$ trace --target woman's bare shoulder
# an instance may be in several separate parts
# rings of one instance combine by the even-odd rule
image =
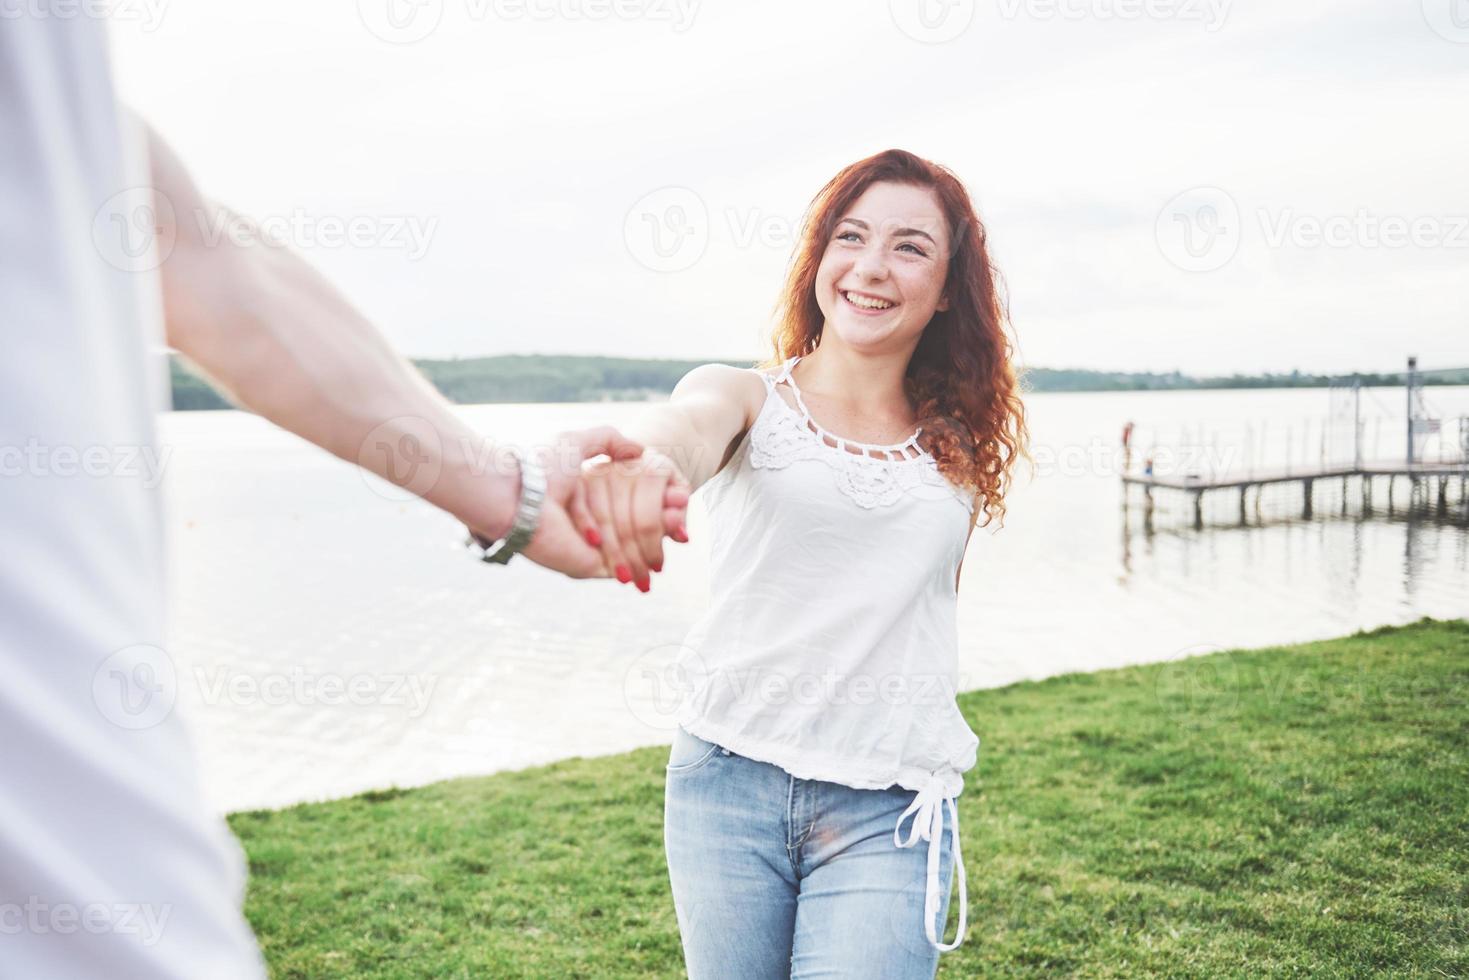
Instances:
[[[683,376],[674,389],[674,397],[680,399],[688,398],[707,403],[716,403],[738,413],[741,421],[740,430],[746,428],[758,414],[763,405],[768,389],[761,377],[762,372],[772,377],[777,369],[743,368],[723,363],[713,362],[696,367]]]

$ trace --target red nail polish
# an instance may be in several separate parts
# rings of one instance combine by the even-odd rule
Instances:
[[[651,566],[653,571],[662,573],[663,568],[663,564],[661,561]]]
[[[641,592],[646,593],[650,591],[650,579],[642,579],[637,582],[637,587]]]
[[[618,564],[615,569],[617,577],[620,582],[625,584],[631,581],[631,572],[628,566],[624,564]]]
[[[588,528],[585,533],[585,537],[589,544],[594,547],[600,547],[602,543],[602,539],[599,531],[595,528]]]
[[[688,537],[686,527],[685,525],[680,525],[672,535],[675,540],[684,543],[688,543]]]

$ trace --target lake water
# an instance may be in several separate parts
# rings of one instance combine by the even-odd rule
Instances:
[[[668,743],[674,722],[662,677],[706,599],[706,521],[697,494],[690,512],[690,545],[674,545],[647,595],[613,581],[571,581],[519,559],[502,568],[476,563],[460,545],[462,530],[452,519],[244,412],[173,413],[161,421],[174,582],[170,653],[178,669],[180,705],[194,724],[212,803],[221,810],[278,805]],[[1407,482],[1398,482],[1396,516],[1386,515],[1386,483],[1379,483],[1372,518],[1336,514],[1340,483],[1318,485],[1314,520],[1268,520],[1300,509],[1285,487],[1265,495],[1264,526],[1191,528],[1191,512],[1162,496],[1150,531],[1136,509],[1124,520],[1118,442],[1124,421],[1135,420],[1135,457],[1155,444],[1160,468],[1273,467],[1342,453],[1339,426],[1325,422],[1330,400],[1322,389],[1035,394],[1026,398],[1040,471],[1032,481],[1022,464],[1003,528],[977,528],[964,565],[959,617],[959,689],[988,687],[1063,673],[1174,659],[1219,648],[1297,642],[1428,616],[1469,617],[1469,526],[1402,516]],[[645,405],[476,405],[461,410],[481,430],[512,439],[634,417]],[[1365,456],[1402,456],[1402,390],[1377,388],[1363,395]],[[1469,387],[1427,389],[1430,406],[1444,417],[1443,444],[1457,444],[1456,416],[1469,415]],[[1209,511],[1238,515],[1232,495]]]

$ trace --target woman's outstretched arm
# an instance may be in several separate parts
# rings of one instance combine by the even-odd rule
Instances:
[[[765,386],[752,372],[722,364],[705,364],[689,372],[676,385],[667,403],[650,407],[620,430],[646,447],[642,457],[617,462],[603,461],[585,466],[585,499],[574,502],[572,516],[580,526],[593,521],[600,531],[604,562],[623,581],[633,581],[646,592],[650,571],[662,570],[662,536],[652,527],[639,534],[630,516],[660,497],[670,483],[693,492],[719,470],[758,409]],[[687,541],[686,529],[672,534],[675,540]]]

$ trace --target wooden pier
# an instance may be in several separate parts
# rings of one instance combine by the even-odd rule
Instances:
[[[1409,501],[1420,501],[1422,489],[1436,491],[1430,510],[1436,518],[1469,524],[1469,461],[1444,463],[1381,463],[1308,469],[1296,468],[1209,477],[1196,474],[1174,476],[1123,473],[1124,503],[1131,504],[1131,486],[1143,487],[1146,508],[1151,515],[1155,490],[1190,495],[1195,528],[1203,528],[1204,494],[1219,494],[1233,491],[1238,495],[1240,524],[1247,523],[1249,511],[1249,491],[1255,488],[1255,514],[1259,516],[1261,490],[1270,485],[1295,484],[1301,487],[1300,517],[1310,519],[1313,515],[1313,492],[1316,481],[1341,479],[1344,504],[1352,476],[1359,478],[1362,514],[1372,514],[1375,480],[1380,477],[1387,477],[1387,512],[1394,511],[1394,487],[1400,476],[1409,479]],[[1451,499],[1451,490],[1456,484],[1458,494]]]
[[[1364,445],[1362,409],[1363,380],[1360,374],[1332,379],[1327,396],[1344,411],[1327,413],[1329,418],[1351,423],[1350,452],[1336,456],[1337,461],[1329,462],[1327,430],[1322,426],[1319,464],[1302,466],[1286,464],[1277,470],[1256,469],[1253,465],[1205,474],[1197,471],[1197,462],[1189,467],[1194,471],[1172,476],[1154,473],[1156,443],[1143,454],[1143,472],[1132,472],[1134,422],[1128,421],[1122,431],[1122,473],[1124,510],[1131,505],[1131,489],[1135,484],[1143,489],[1146,516],[1151,527],[1155,491],[1191,496],[1194,528],[1202,528],[1205,494],[1237,493],[1239,525],[1248,524],[1250,489],[1255,489],[1254,510],[1257,519],[1261,513],[1261,498],[1266,486],[1299,485],[1299,514],[1305,520],[1313,516],[1315,482],[1325,480],[1341,480],[1341,514],[1346,514],[1351,480],[1357,477],[1362,515],[1372,514],[1374,485],[1379,478],[1387,479],[1387,514],[1394,514],[1394,489],[1400,476],[1409,482],[1408,512],[1469,525],[1469,415],[1459,415],[1457,446],[1445,439],[1444,420],[1425,395],[1425,376],[1438,374],[1447,379],[1469,374],[1469,368],[1420,370],[1416,356],[1409,356],[1404,377],[1406,404],[1402,418],[1404,455],[1400,459],[1369,463],[1363,457],[1377,451]],[[1427,458],[1426,450],[1432,437],[1438,436],[1437,459]],[[1287,426],[1288,449],[1295,447]]]

